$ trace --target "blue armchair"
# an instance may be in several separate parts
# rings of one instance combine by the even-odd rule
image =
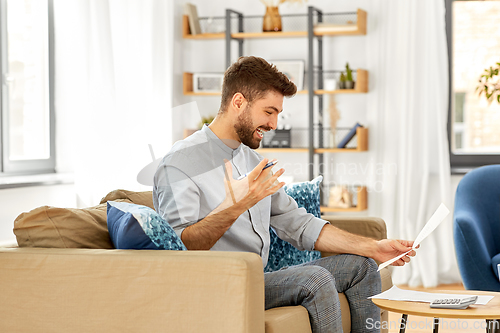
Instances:
[[[497,268],[500,263],[500,165],[491,165],[478,168],[466,174],[460,182],[456,192],[454,214],[454,240],[458,264],[461,276],[466,289],[492,291],[500,291],[500,285]]]

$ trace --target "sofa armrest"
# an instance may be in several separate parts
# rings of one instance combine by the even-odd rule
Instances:
[[[331,216],[322,216],[323,219],[327,221],[332,225],[338,228],[349,232],[355,234],[379,240],[387,238],[387,234],[386,225],[383,219],[374,217],[353,217]],[[322,258],[330,255],[335,255],[338,253],[328,252],[321,252]]]
[[[383,219],[375,217],[353,217],[331,216],[322,216],[322,218],[338,228],[349,232],[355,234],[379,240],[387,238],[387,234],[386,225]]]
[[[175,251],[65,249],[19,248],[15,249],[0,249],[0,292],[2,296],[0,332],[31,332],[35,326],[40,332],[121,332],[125,331],[136,332],[264,332],[264,278],[261,258],[257,254],[242,252]]]

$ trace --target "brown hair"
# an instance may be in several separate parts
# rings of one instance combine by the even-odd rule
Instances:
[[[227,69],[224,75],[220,111],[221,113],[225,112],[228,105],[235,93],[241,93],[250,104],[255,100],[263,97],[269,90],[274,91],[279,93],[286,97],[294,96],[297,90],[294,83],[288,79],[288,77],[277,69],[276,66],[270,64],[265,60],[261,58],[253,56],[241,57]]]

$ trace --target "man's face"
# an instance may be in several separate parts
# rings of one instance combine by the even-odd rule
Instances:
[[[258,148],[263,137],[263,133],[273,129],[276,129],[278,116],[283,109],[283,95],[272,91],[267,93],[263,98],[254,101],[246,107],[238,117],[238,121],[234,126],[240,141],[244,144],[253,149],[257,149]]]

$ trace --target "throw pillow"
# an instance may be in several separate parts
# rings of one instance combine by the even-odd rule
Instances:
[[[120,249],[140,249],[163,250],[187,250],[185,246],[169,224],[154,210],[145,206],[122,202],[107,201],[107,221],[109,234],[115,248]]]
[[[143,205],[154,209],[152,191],[144,191],[140,192],[124,190],[123,189],[119,189],[113,191],[109,193],[101,200],[100,204],[110,201],[128,200],[128,201],[139,205]]]
[[[297,265],[318,259],[322,256],[319,251],[300,251],[287,242],[280,239],[271,227],[270,234],[271,241],[268,262],[264,270],[266,272],[276,271],[284,267]],[[320,184],[323,178],[321,175],[311,181],[286,185],[284,188],[285,192],[296,201],[299,207],[305,208],[307,212],[312,214],[316,217],[321,218],[320,207]]]

